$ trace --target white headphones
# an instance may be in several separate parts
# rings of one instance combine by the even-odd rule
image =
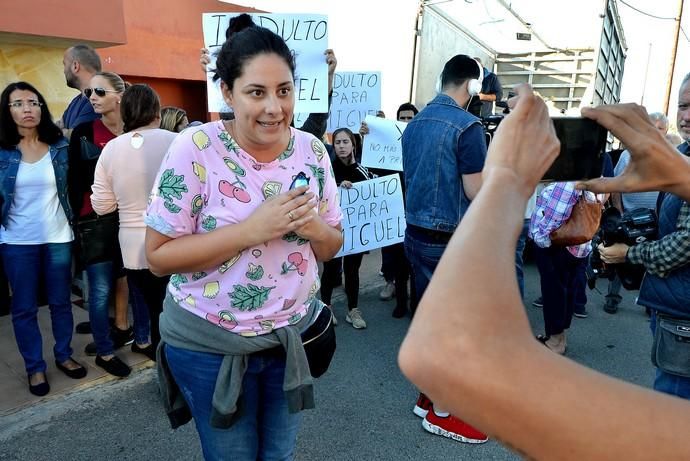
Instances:
[[[475,61],[479,68],[479,77],[476,79],[469,79],[467,88],[470,96],[475,96],[481,93],[484,74],[483,71],[483,66],[479,62]],[[442,73],[438,76],[435,89],[437,93],[441,93],[443,91],[442,86]]]
[[[484,74],[483,71],[483,67],[480,63],[475,60],[479,68],[479,77],[476,79],[470,79],[467,86],[468,92],[470,96],[476,96],[481,93]]]

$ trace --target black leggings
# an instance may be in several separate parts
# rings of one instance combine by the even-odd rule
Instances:
[[[345,290],[348,301],[348,309],[351,310],[357,308],[359,291],[359,271],[364,253],[349,255],[339,258],[335,258],[324,263],[324,268],[321,280],[321,298],[324,303],[330,305],[333,290],[340,276],[340,268],[342,263],[345,280]]]

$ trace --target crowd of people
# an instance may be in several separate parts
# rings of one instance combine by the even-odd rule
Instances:
[[[358,303],[361,253],[334,259],[343,242],[338,190],[389,171],[368,170],[360,164],[362,139],[370,130],[363,123],[358,133],[340,127],[324,145],[327,114],[311,114],[301,129],[293,128],[296,68],[293,54],[279,35],[255,25],[248,14],[232,18],[215,64],[223,98],[232,111],[209,123],[190,123],[183,108],[162,107],[158,95],[149,85],[128,83],[115,73],[103,71],[97,52],[83,44],[66,50],[63,63],[67,85],[80,91],[56,123],[40,90],[26,82],[11,83],[0,95],[0,253],[11,291],[12,324],[32,395],[45,396],[50,390],[37,317],[41,284],[50,310],[56,368],[74,380],[86,376],[86,367],[73,359],[72,264],[87,277],[89,322],[75,327],[94,336],[86,351],[106,373],[125,378],[132,371],[115,350],[131,343],[131,350],[157,362],[159,388],[172,427],[194,421],[205,459],[293,459],[302,410],[314,407],[313,381],[327,370],[335,348],[333,290],[344,279],[348,323],[357,330],[368,327]],[[690,73],[681,84],[677,122],[683,141],[676,151],[640,106],[609,106],[581,111],[608,129],[627,146],[610,178],[536,186],[558,153],[559,144],[545,104],[528,86],[521,86],[488,149],[479,115],[502,97],[497,78],[475,58],[458,54],[444,64],[437,95],[420,111],[409,102],[398,107],[396,120],[409,122],[402,136],[406,229],[404,242],[382,249],[383,299],[396,298],[394,317],[414,316],[399,354],[400,367],[421,392],[413,409],[426,431],[466,443],[482,443],[493,437],[531,458],[596,459],[614,456],[635,459],[688,457],[683,428],[688,426],[688,403],[603,376],[565,359],[571,317],[584,305],[584,273],[592,242],[570,247],[552,245],[551,233],[568,220],[579,197],[611,201],[624,212],[643,202],[659,214],[658,239],[631,246],[619,244],[597,247],[605,264],[635,263],[647,270],[637,302],[650,310],[656,372],[654,390],[690,399],[690,351],[683,331],[690,331],[690,204],[689,164],[685,157],[690,137]],[[523,308],[522,251],[527,235],[533,240],[541,281],[545,334],[534,337]],[[620,298],[614,279],[604,310],[615,314]],[[332,50],[325,50],[330,90],[337,61]],[[208,51],[202,50],[201,65],[208,65]]]

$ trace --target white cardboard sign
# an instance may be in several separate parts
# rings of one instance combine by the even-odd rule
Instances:
[[[327,16],[315,14],[284,14],[250,13],[255,23],[272,31],[281,36],[293,53],[296,63],[295,86],[295,112],[324,113],[328,111],[328,92],[327,65],[324,53],[328,46],[328,25]],[[208,112],[230,112],[221,95],[219,81],[213,82],[212,78],[214,73],[216,56],[225,40],[225,33],[230,19],[240,13],[203,13],[202,20],[204,46],[209,50],[211,61],[207,68]]]
[[[341,256],[358,253],[402,242],[404,239],[406,224],[400,177],[397,173],[390,175],[356,183],[349,189],[339,188],[340,205],[343,215],[342,225],[343,231],[343,246],[336,256]]]

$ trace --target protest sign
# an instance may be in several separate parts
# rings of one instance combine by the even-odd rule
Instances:
[[[367,167],[397,171],[403,171],[401,142],[402,134],[408,123],[388,120],[369,115],[364,119],[368,126],[369,132],[364,138],[361,164]]]
[[[361,123],[367,115],[375,115],[377,111],[381,109],[381,81],[380,72],[373,72],[346,71],[335,73],[334,78],[330,112],[326,131],[332,132],[339,128],[348,128],[354,132],[358,132]],[[304,112],[295,115],[295,126],[301,127],[309,114]]]
[[[341,256],[358,253],[402,242],[405,234],[405,217],[400,178],[398,174],[394,174],[366,181],[354,183],[350,189],[341,188],[339,192],[341,209],[343,214],[342,226],[343,230],[343,246],[336,256]]]
[[[328,24],[326,15],[308,14],[283,14],[251,13],[250,15],[256,24],[274,32],[284,39],[295,57],[296,64],[295,87],[295,112],[310,112],[324,113],[328,111],[328,92],[327,65],[324,53],[328,46]],[[213,83],[212,79],[216,56],[225,40],[225,33],[230,19],[239,13],[203,13],[202,18],[204,45],[209,51],[211,62],[207,67],[207,84],[209,112],[230,112],[220,93],[219,81]]]

